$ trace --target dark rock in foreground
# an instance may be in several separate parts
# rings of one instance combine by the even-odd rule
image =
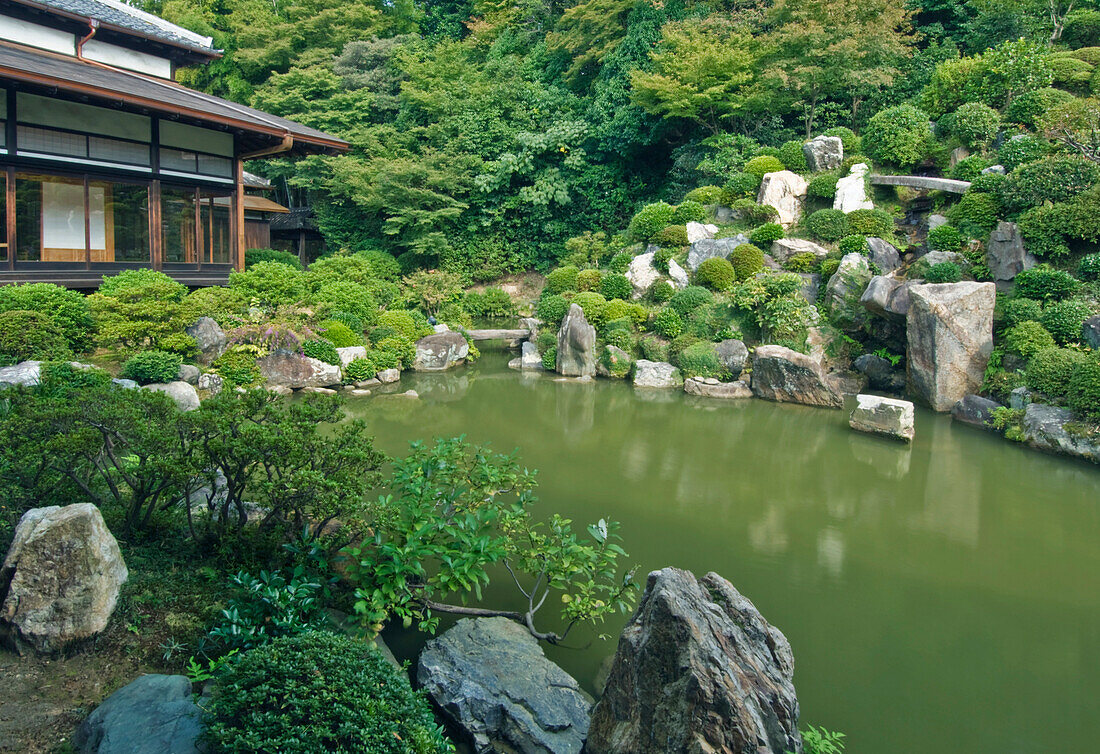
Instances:
[[[841,397],[827,384],[820,364],[811,357],[778,345],[766,345],[757,347],[753,357],[751,387],[757,397],[780,402],[789,402],[840,409],[843,404]]]
[[[206,749],[198,745],[202,730],[200,709],[192,699],[192,684],[186,677],[150,674],[141,676],[106,699],[79,727],[74,737],[74,745],[79,754],[195,754]]]
[[[994,411],[1003,405],[990,399],[974,394],[969,394],[956,403],[951,412],[953,420],[989,431],[995,431],[991,425]]]

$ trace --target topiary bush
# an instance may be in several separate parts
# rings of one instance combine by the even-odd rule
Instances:
[[[264,249],[247,249],[245,252],[245,268],[247,269],[259,262],[274,262],[282,264],[298,270],[303,270],[300,259],[297,255],[287,251],[266,248]]]
[[[804,252],[790,256],[783,267],[791,272],[804,273],[812,273],[819,269],[820,264],[816,255],[811,252]]]
[[[751,231],[750,236],[750,241],[755,245],[762,247],[769,247],[775,241],[785,237],[785,232],[782,226],[778,223],[771,222],[759,226]]]
[[[190,355],[196,348],[194,340],[183,331],[191,323],[184,301],[187,295],[187,288],[161,272],[146,268],[127,270],[113,277],[105,277],[97,292],[88,297],[88,306],[96,325],[96,343],[104,347],[119,347],[130,350],[154,348]],[[285,271],[289,268],[275,263],[260,263],[258,269],[266,265]],[[250,271],[242,273],[231,272],[231,280],[233,275],[252,275]]]
[[[729,258],[738,280],[747,280],[764,269],[764,252],[758,247],[752,244],[742,244],[733,250]]]
[[[689,316],[701,308],[706,306],[713,301],[713,295],[705,288],[698,285],[693,285],[675,293],[669,302],[669,306],[683,317]]]
[[[429,325],[426,318],[421,312],[413,310],[398,310],[385,311],[380,315],[377,322],[379,327],[385,327],[389,328],[411,342],[434,332],[433,328]]]
[[[972,181],[981,174],[981,171],[991,165],[990,161],[979,155],[972,155],[958,161],[950,170],[950,178],[957,180]]]
[[[686,226],[682,225],[669,225],[661,230],[653,236],[652,242],[663,248],[681,248],[687,246],[689,242]]]
[[[1093,419],[1100,419],[1100,358],[1095,354],[1076,367],[1070,378],[1067,394],[1067,402],[1071,409],[1080,414]]]
[[[1100,166],[1080,157],[1055,155],[1022,165],[1011,173],[1005,196],[1009,206],[1021,209],[1038,206],[1046,202],[1064,202],[1094,186],[1100,179]]]
[[[1026,243],[1026,247],[1029,252],[1039,257],[1052,258],[1064,257],[1071,253],[1067,244],[1066,231],[1072,226],[1068,205],[1060,204],[1034,207],[1022,213],[1017,219],[1019,229]]]
[[[760,176],[746,172],[740,172],[730,175],[723,187],[723,203],[732,206],[737,200],[754,197],[761,182]]]
[[[655,332],[667,338],[674,338],[678,336],[682,333],[684,325],[683,321],[679,313],[670,307],[666,307],[657,312],[653,319],[651,329]]]
[[[1100,252],[1095,252],[1083,256],[1079,261],[1077,271],[1079,277],[1085,280],[1095,280],[1100,279]]]
[[[598,293],[593,291],[578,293],[573,299],[571,303],[576,304],[581,307],[589,324],[594,325],[597,329],[602,325],[605,320],[605,311],[607,303],[605,297]]]
[[[875,209],[857,209],[847,214],[849,233],[875,237],[889,237],[893,234],[894,226],[894,221],[891,215],[883,210]]]
[[[1078,281],[1065,271],[1051,268],[1045,265],[1039,265],[1030,269],[1019,272],[1014,279],[1014,292],[1016,296],[1042,301],[1058,300],[1071,296],[1076,293],[1079,287]]]
[[[869,251],[866,236],[860,235],[848,235],[839,240],[838,247],[839,252],[843,255],[851,253],[858,253],[866,255]]]
[[[997,152],[999,162],[1006,170],[1011,172],[1021,165],[1038,160],[1045,156],[1049,149],[1046,143],[1038,137],[1031,134],[1019,134],[1005,141]]]
[[[921,162],[928,154],[931,135],[929,124],[929,116],[924,112],[910,105],[900,105],[880,111],[869,120],[862,134],[864,152],[876,161],[904,167],[911,167]]]
[[[759,155],[746,162],[744,166],[744,172],[751,174],[762,180],[763,176],[770,173],[782,171],[785,169],[784,163],[777,157],[769,155]],[[758,179],[757,187],[760,181]]]
[[[601,281],[599,289],[601,294],[606,299],[624,299],[629,298],[633,291],[633,287],[629,280],[623,275],[619,274],[609,274]]]
[[[478,315],[485,317],[498,318],[516,316],[516,307],[508,293],[500,287],[488,287],[483,291],[481,302],[481,309]]]
[[[677,366],[685,377],[692,377],[726,379],[730,377],[729,371],[719,359],[714,343],[697,342],[681,350],[677,357]]]
[[[0,312],[17,310],[37,312],[46,316],[61,330],[71,350],[78,353],[86,351],[92,347],[95,324],[90,313],[87,298],[79,292],[48,283],[0,285]]]
[[[1008,352],[1027,358],[1044,349],[1054,348],[1056,344],[1052,335],[1044,326],[1037,322],[1028,320],[1020,323],[1008,329],[1004,335],[1004,344]]]
[[[321,322],[318,327],[320,333],[337,348],[339,348],[362,345],[362,337],[354,332],[345,324],[335,320],[330,319]]]
[[[1068,394],[1073,373],[1085,364],[1087,357],[1082,353],[1071,349],[1048,347],[1037,351],[1030,357],[1025,372],[1026,385],[1031,388],[1053,398],[1062,398]]]
[[[216,752],[274,751],[319,754],[330,752],[370,752],[374,754],[442,754],[453,751],[434,719],[427,700],[412,689],[405,673],[392,665],[369,643],[320,631],[311,631],[276,639],[269,644],[243,653],[235,662],[226,663],[213,682],[212,695],[204,706],[205,738]]]
[[[842,211],[834,209],[821,209],[811,214],[806,221],[807,228],[812,236],[821,242],[835,242],[849,234],[848,217]]]
[[[577,279],[579,272],[577,267],[570,265],[566,265],[557,268],[549,273],[546,277],[544,292],[551,294],[559,294],[564,292],[577,290]]]
[[[272,261],[255,262],[248,270],[231,272],[229,276],[229,286],[243,295],[246,299],[253,300],[260,306],[271,308],[285,304],[292,304],[302,301],[306,295],[306,284],[305,273],[281,263]]]
[[[1095,313],[1093,307],[1087,302],[1077,299],[1067,299],[1049,302],[1044,308],[1039,322],[1052,334],[1058,343],[1063,345],[1080,341],[1083,321]]]
[[[658,202],[644,207],[631,219],[628,230],[631,237],[643,241],[648,241],[661,230],[669,225],[673,224],[675,211],[672,206],[664,202]]]
[[[735,202],[731,206],[737,217],[754,227],[761,224],[773,221],[778,218],[778,211],[773,207],[769,205],[762,205],[757,203],[751,199],[742,199]]]
[[[813,176],[808,183],[807,190],[807,196],[828,200],[832,200],[835,196],[839,177],[834,173],[824,173]]]
[[[940,262],[929,266],[924,276],[926,283],[953,283],[958,282],[961,278],[961,271],[958,265],[952,262]]]
[[[306,340],[302,344],[302,351],[305,356],[316,359],[332,365],[341,365],[341,360],[335,346],[329,340],[319,338]]]
[[[712,205],[720,203],[722,196],[722,189],[717,186],[708,185],[696,188],[688,192],[685,196],[685,201],[689,201],[696,202],[703,205]]]
[[[568,311],[569,307],[569,303],[565,298],[560,295],[556,295],[545,296],[540,299],[536,308],[536,314],[539,319],[545,322],[552,323],[560,323]]]
[[[1005,302],[1003,308],[1003,320],[1006,327],[1011,327],[1026,321],[1033,321],[1038,322],[1042,313],[1042,308],[1040,302],[1026,298],[1013,298]]]
[[[310,296],[310,300],[325,312],[342,311],[352,314],[359,318],[362,323],[369,325],[373,323],[378,316],[379,308],[377,301],[368,289],[357,283],[347,280],[325,282]]]
[[[808,168],[807,163],[803,149],[803,140],[792,140],[784,143],[779,149],[779,159],[787,169],[797,173],[805,172]]]
[[[996,227],[1001,211],[999,204],[992,195],[984,193],[973,193],[967,192],[957,203],[948,210],[947,215],[950,222],[961,230],[975,236],[983,236]]]
[[[131,357],[123,364],[120,373],[120,377],[133,380],[142,385],[157,383],[167,383],[177,380],[182,362],[182,357],[178,354],[154,350],[139,352]]]
[[[736,278],[736,274],[732,265],[728,260],[720,257],[713,257],[705,260],[700,264],[696,272],[696,283],[716,291],[729,290]]]
[[[260,382],[262,375],[256,363],[256,353],[241,347],[231,347],[211,364],[214,371],[221,376],[227,387],[252,387]]]
[[[343,378],[346,383],[352,383],[369,380],[375,377],[379,370],[375,366],[373,359],[365,357],[361,357],[353,360],[343,368]]]
[[[850,128],[843,126],[835,126],[824,131],[823,135],[827,136],[838,137],[842,140],[843,149],[846,154],[860,154],[862,151],[862,139],[853,132]]]
[[[670,300],[675,293],[675,289],[669,281],[663,280],[658,280],[652,284],[648,292],[649,298],[656,303],[661,304],[665,303]]]
[[[581,292],[588,291],[593,291],[598,289],[602,280],[602,274],[599,270],[591,269],[586,269],[579,272],[576,279],[576,290]]]
[[[47,315],[36,311],[20,310],[10,310],[0,313],[0,365],[16,363],[27,360],[50,361],[72,359],[72,353],[62,328]]]
[[[937,227],[929,231],[927,238],[928,247],[936,251],[953,252],[957,252],[962,249],[965,241],[959,230],[955,226],[945,224]]]
[[[955,111],[951,126],[951,132],[954,137],[965,146],[972,149],[984,149],[994,140],[1000,128],[1000,114],[994,109],[985,104],[978,102],[970,102],[963,105]]]
[[[689,222],[700,222],[704,220],[706,216],[706,212],[705,207],[701,203],[691,200],[686,200],[675,208],[673,215],[673,224],[685,224]]]
[[[1042,116],[1060,105],[1073,100],[1073,95],[1062,90],[1049,87],[1043,87],[1023,92],[1014,98],[1005,109],[1004,121],[1022,125],[1030,129],[1036,129]]]
[[[628,269],[633,257],[630,253],[624,251],[616,254],[612,257],[608,265],[609,271],[616,273],[625,273]]]

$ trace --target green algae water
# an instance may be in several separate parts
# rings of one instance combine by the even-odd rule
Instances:
[[[1096,750],[1100,727],[1100,468],[1032,451],[920,409],[912,447],[849,431],[846,412],[747,400],[731,402],[692,398],[677,391],[637,391],[622,382],[563,383],[546,374],[526,375],[506,369],[511,353],[487,348],[480,363],[444,374],[404,376],[398,388],[418,390],[420,400],[384,395],[350,401],[349,414],[368,420],[383,451],[402,454],[410,440],[464,434],[473,442],[489,442],[498,452],[519,449],[522,463],[540,471],[538,514],[562,513],[583,526],[604,517],[622,521],[623,544],[642,581],[650,570],[669,565],[725,576],[786,634],[794,648],[802,722],[844,731],[854,752],[1006,754]],[[593,631],[568,637],[575,648],[548,648],[548,654],[593,692],[626,617]],[[398,655],[412,657],[426,638],[412,631],[386,636]],[[520,606],[500,579],[486,600],[500,606]]]

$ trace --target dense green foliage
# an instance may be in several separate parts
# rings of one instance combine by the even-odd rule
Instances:
[[[72,354],[63,330],[47,315],[36,311],[13,309],[0,313],[0,363],[9,364],[27,360],[61,360],[71,358]]]
[[[34,283],[22,285],[0,285],[0,312],[15,310],[32,311],[48,316],[63,333],[71,350],[78,353],[88,350],[92,343],[94,324],[89,312],[87,298],[79,292],[46,283]]]
[[[153,383],[167,383],[176,380],[182,363],[182,358],[177,354],[161,351],[151,350],[140,352],[129,358],[122,366],[120,377],[133,380],[142,385]]]

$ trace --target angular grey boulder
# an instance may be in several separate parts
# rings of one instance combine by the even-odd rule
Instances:
[[[589,724],[591,700],[575,680],[545,656],[538,642],[527,629],[506,618],[459,619],[456,625],[426,645],[418,661],[417,680],[451,723],[467,737],[477,751],[507,751],[522,754],[578,754],[582,751]]]
[[[773,242],[770,248],[770,256],[779,264],[785,264],[790,258],[800,254],[808,253],[812,254],[819,260],[828,255],[829,250],[808,240],[795,238],[783,238]]]
[[[873,277],[866,256],[854,252],[845,255],[826,286],[825,304],[832,317],[833,323],[844,330],[857,329],[868,318],[865,310],[860,305],[861,297]]]
[[[995,431],[991,425],[994,410],[1003,406],[996,401],[974,394],[970,394],[965,396],[952,407],[951,411],[952,419],[961,423],[971,425],[987,431]]]
[[[200,407],[201,403],[195,386],[181,380],[168,383],[153,383],[143,386],[143,389],[165,393],[174,401],[179,410],[184,412],[196,410]]]
[[[742,399],[754,397],[751,389],[745,381],[721,382],[715,379],[689,378],[684,383],[684,390],[687,394],[710,398],[727,399]]]
[[[793,683],[794,657],[786,637],[762,617],[753,604],[724,579],[713,572],[700,579],[680,569],[668,568],[650,573],[637,610],[622,632],[603,696],[593,712],[586,749],[589,754],[699,754],[722,751],[737,754],[782,754],[803,751],[798,727],[799,707]]]
[[[844,159],[843,141],[840,137],[820,135],[803,144],[803,152],[809,170],[813,173],[836,169]]]
[[[557,349],[557,371],[564,376],[593,376],[595,372],[595,353],[596,335],[595,328],[587,322],[582,308],[576,304],[571,304],[568,312],[563,319],[558,332]]]
[[[1070,431],[1066,425],[1074,421],[1074,415],[1068,410],[1042,403],[1031,403],[1026,407],[1023,422],[1023,431],[1029,445],[1042,450],[1078,458],[1100,464],[1100,438],[1089,436],[1079,432]]]
[[[74,745],[79,754],[197,754],[205,749],[198,745],[202,733],[201,710],[192,698],[192,684],[185,676],[149,674],[138,678],[114,693],[99,705],[78,728],[74,738]]]
[[[890,273],[898,269],[901,264],[901,256],[898,249],[883,239],[875,237],[868,237],[866,241],[871,263],[877,266],[882,273]]]
[[[889,360],[874,354],[862,354],[853,361],[854,368],[868,378],[869,385],[874,389],[897,393],[904,391],[906,382],[904,373],[899,369],[895,368]]]
[[[860,298],[860,304],[869,311],[880,316],[890,316],[898,318],[905,318],[909,308],[909,291],[912,286],[921,283],[906,280],[889,275],[879,275],[871,278],[863,292]]]
[[[427,372],[432,371],[443,371],[464,363],[469,353],[469,345],[466,339],[462,334],[452,331],[447,331],[426,336],[415,343],[416,356],[412,367],[415,371]]]
[[[41,361],[24,361],[8,367],[0,367],[0,387],[7,385],[13,386],[20,385],[28,387],[38,385],[41,377]]]
[[[300,389],[306,387],[327,387],[341,383],[341,368],[307,356],[281,351],[277,351],[256,361],[268,387],[283,387],[293,389]]]
[[[679,370],[671,364],[666,362],[656,362],[642,359],[635,362],[634,369],[633,383],[635,387],[646,388],[679,388],[683,386],[683,378]]]
[[[758,346],[754,354],[751,387],[754,394],[758,397],[779,402],[790,402],[832,408],[842,408],[843,400],[827,382],[820,363],[811,357],[777,345]]]
[[[1022,235],[1016,223],[1001,221],[991,233],[987,247],[987,262],[993,279],[1001,289],[1006,289],[1020,271],[1032,268],[1036,263],[1035,257],[1026,251]]]
[[[736,339],[726,339],[716,344],[716,352],[719,360],[734,378],[738,377],[744,369],[748,359],[748,349],[742,340]]]
[[[1082,341],[1094,350],[1100,350],[1100,315],[1095,315],[1083,321],[1081,335]]]
[[[194,339],[197,345],[199,352],[198,362],[207,366],[224,353],[227,347],[227,338],[223,330],[212,318],[203,316],[199,318],[194,324],[186,328],[186,333]]]
[[[858,431],[880,435],[908,442],[912,441],[915,431],[915,414],[913,404],[908,401],[885,398],[880,396],[860,394],[857,398],[857,404],[851,413],[849,419],[849,426]]]
[[[687,261],[688,270],[693,273],[697,270],[700,264],[707,259],[715,257],[728,258],[737,247],[750,242],[749,237],[741,233],[731,238],[711,239],[700,240],[690,245]]]

